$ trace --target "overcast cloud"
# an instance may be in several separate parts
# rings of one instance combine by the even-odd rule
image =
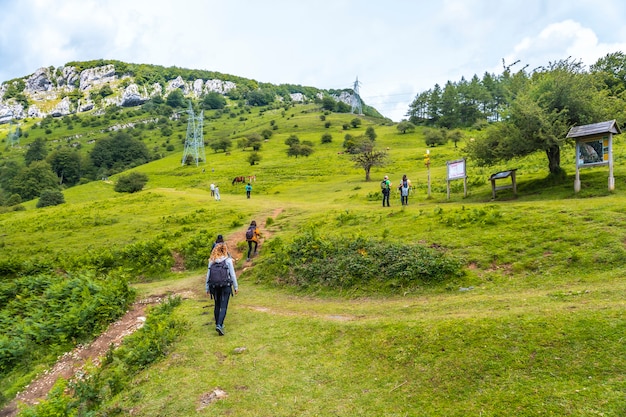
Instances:
[[[504,63],[520,62],[513,69],[527,65],[530,69],[569,57],[590,65],[609,52],[626,51],[626,3],[618,0],[524,0],[445,0],[441,1],[395,0],[367,2],[352,0],[320,0],[313,2],[282,0],[247,1],[181,0],[170,2],[153,0],[0,0],[0,82],[29,75],[40,67],[61,66],[70,61],[105,59],[215,71],[275,84],[288,83],[327,89],[351,88],[358,76],[361,95],[364,101],[395,121],[403,119],[415,95],[434,86],[488,72],[500,75]]]

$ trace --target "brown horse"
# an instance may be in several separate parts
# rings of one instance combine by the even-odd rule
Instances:
[[[245,176],[238,176],[234,178],[231,185],[233,185],[237,183],[245,183]]]

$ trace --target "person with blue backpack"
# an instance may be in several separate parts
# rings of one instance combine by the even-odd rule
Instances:
[[[400,182],[400,184],[398,188],[400,192],[401,198],[401,205],[405,206],[408,205],[408,199],[409,193],[411,186],[411,181],[408,179],[406,174],[404,174]]]
[[[226,244],[223,241],[216,244],[212,250],[209,260],[205,286],[206,294],[211,296],[215,301],[214,310],[214,316],[217,334],[224,336],[224,322],[231,294],[238,294],[238,284],[233,262],[232,258],[229,256]]]

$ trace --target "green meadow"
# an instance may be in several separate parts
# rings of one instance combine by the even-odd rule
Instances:
[[[297,106],[285,111],[253,109],[238,118],[205,119],[204,138],[238,137],[277,125],[272,136],[261,145],[259,163],[251,166],[247,160],[251,150],[234,148],[227,153],[206,148],[206,161],[197,165],[181,165],[185,124],[177,125],[170,141],[175,147],[159,159],[133,169],[150,178],[142,192],[126,194],[113,191],[117,176],[64,189],[65,204],[36,209],[36,201],[23,202],[25,210],[0,213],[0,260],[6,264],[50,265],[60,271],[90,270],[123,272],[138,296],[188,294],[170,312],[178,333],[160,359],[130,374],[123,389],[97,392],[104,401],[91,415],[176,416],[538,416],[626,416],[626,248],[626,144],[622,134],[614,137],[615,191],[608,191],[608,167],[581,170],[582,191],[574,193],[574,147],[563,148],[562,165],[568,175],[563,183],[547,181],[547,158],[539,153],[498,166],[479,167],[467,159],[467,197],[461,180],[452,181],[449,199],[446,186],[446,162],[462,158],[464,143],[482,132],[465,130],[463,141],[430,148],[431,170],[424,165],[425,143],[422,129],[401,135],[394,124],[366,117],[358,128],[343,129],[355,115],[325,114],[314,105]],[[451,257],[461,263],[461,272],[438,282],[341,288],[318,286],[303,287],[268,276],[275,247],[291,249],[306,233],[325,241],[364,241],[425,246]],[[232,299],[226,320],[226,335],[218,338],[212,323],[212,302],[204,293],[205,264],[215,235],[240,233],[252,219],[267,226],[262,230],[267,236],[251,266],[238,259],[240,294]],[[362,136],[369,125],[377,131],[376,148],[388,151],[388,165],[372,168],[370,182],[343,150],[344,135]],[[51,364],[54,358],[45,358],[0,382],[5,403],[35,375]],[[396,186],[404,173],[415,187],[405,208],[396,192],[392,192],[391,207],[382,207],[379,181],[387,174]],[[500,190],[492,200],[491,173],[517,168],[517,196],[510,189]],[[292,134],[315,145],[311,156],[287,157],[285,141]],[[256,176],[250,200],[246,198],[243,184],[230,184],[234,176]],[[151,147],[166,149],[157,129],[145,136]],[[221,202],[210,196],[209,184],[219,184]],[[209,394],[218,388],[226,394],[211,402]],[[10,159],[24,150],[4,150],[2,156]],[[324,133],[332,134],[332,143],[320,143]],[[171,270],[182,257],[185,270]]]

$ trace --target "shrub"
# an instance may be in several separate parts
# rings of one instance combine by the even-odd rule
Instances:
[[[284,243],[279,240],[268,245],[270,253],[262,262],[264,266],[254,271],[260,281],[282,285],[291,285],[303,290],[317,291],[325,289],[367,293],[378,292],[390,292],[399,288],[407,290],[415,289],[421,286],[441,283],[453,277],[462,276],[462,263],[440,250],[430,248],[417,244],[409,244],[361,238],[352,239],[330,239],[319,237],[313,232],[306,232],[289,243]]]
[[[133,193],[142,190],[145,185],[148,181],[148,177],[145,173],[133,172],[131,174],[125,175],[120,176],[114,188],[116,192],[122,192]]]
[[[327,143],[331,143],[332,141],[332,136],[330,133],[326,133],[322,135],[321,139],[321,143],[323,144]]]
[[[47,207],[48,206],[55,206],[61,204],[65,202],[63,194],[60,190],[44,190],[41,194],[39,199],[36,205],[37,208]]]

